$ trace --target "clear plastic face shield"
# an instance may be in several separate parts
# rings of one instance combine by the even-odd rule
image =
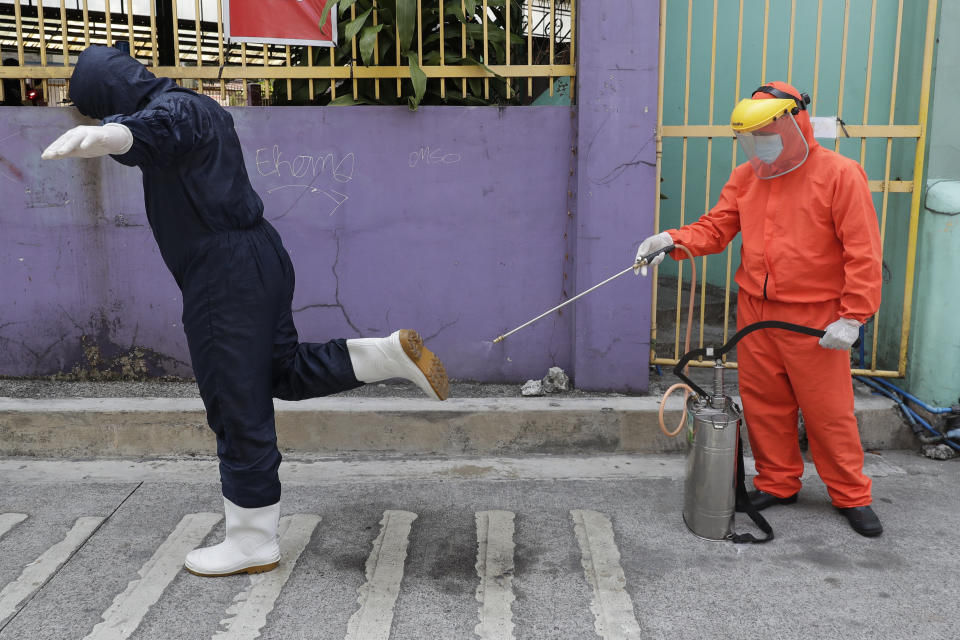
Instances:
[[[769,179],[779,177],[800,167],[806,159],[809,152],[809,148],[799,126],[791,113],[787,111],[765,126],[752,131],[736,131],[736,137],[747,158],[760,179]]]

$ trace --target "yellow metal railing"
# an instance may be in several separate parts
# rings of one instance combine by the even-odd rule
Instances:
[[[351,90],[356,99],[358,79],[374,79],[378,98],[381,81],[396,81],[396,96],[403,94],[402,80],[410,78],[410,70],[397,49],[395,65],[364,65],[357,55],[357,35],[351,39],[352,62],[338,65],[333,47],[327,64],[315,64],[320,57],[316,47],[225,42],[222,0],[216,0],[216,20],[203,18],[201,0],[174,0],[167,24],[161,25],[152,0],[149,15],[134,13],[133,1],[107,0],[103,11],[91,11],[88,0],[9,0],[0,2],[0,55],[11,58],[15,47],[17,65],[0,67],[0,78],[20,80],[21,95],[25,95],[24,80],[39,82],[46,98],[53,80],[69,80],[76,55],[92,43],[113,46],[118,39],[129,42],[131,55],[144,62],[154,73],[181,81],[193,81],[207,94],[212,84],[224,102],[232,84],[247,104],[249,81],[285,81],[287,98],[291,98],[293,81],[308,81],[312,97],[314,80],[330,80],[331,98]],[[441,46],[439,64],[420,66],[430,82],[436,82],[443,97],[448,95],[447,81],[462,79],[462,93],[456,96],[463,99],[470,93],[467,79],[484,79],[480,98],[489,98],[491,78],[517,79],[520,89],[507,84],[508,98],[519,95],[525,83],[529,100],[537,87],[553,93],[553,80],[558,77],[571,77],[571,92],[576,71],[575,42],[576,0],[478,0],[473,18],[483,29],[482,64],[448,62],[447,54],[467,55],[467,24],[462,24],[463,51],[448,51],[448,45]],[[514,44],[506,47],[507,64],[488,64],[492,31],[512,29],[509,10],[506,24],[493,23],[491,7],[504,7],[506,2],[525,16],[526,46]],[[161,65],[157,31],[160,27],[170,28],[174,44],[172,65]],[[467,9],[465,0],[417,0],[418,17],[426,3],[436,3],[441,15],[452,8]],[[423,55],[424,40],[430,37],[418,19],[414,50]],[[526,47],[525,64],[516,64],[515,55]],[[451,25],[440,22],[440,42]],[[344,19],[357,17],[354,5]],[[374,47],[379,53],[381,42],[377,33]],[[375,8],[372,15],[374,25],[380,19]],[[183,17],[184,12],[192,12],[192,19]]]
[[[910,323],[927,122],[938,0],[927,0],[923,40],[903,42],[904,0],[897,0],[893,63],[890,67],[889,121],[886,125],[869,124],[877,22],[877,0],[871,1],[862,124],[843,126],[833,148],[839,149],[843,137],[860,138],[859,161],[864,166],[870,139],[886,140],[882,176],[869,176],[870,191],[882,194],[879,215],[881,239],[885,246],[888,233],[888,197],[890,193],[911,193],[910,202],[898,361],[895,368],[881,368],[878,364],[878,338],[884,318],[880,312],[873,318],[869,367],[853,368],[853,373],[900,378],[905,374]],[[713,122],[718,30],[718,0],[713,1],[712,42],[710,52],[710,94],[708,123],[691,123],[690,93],[693,40],[694,1],[687,0],[685,34],[684,86],[682,124],[664,125],[664,99],[666,60],[672,44],[668,37],[668,0],[660,1],[660,40],[655,229],[661,231],[661,178],[663,174],[665,140],[680,139],[680,170],[679,225],[684,225],[687,212],[688,146],[691,140],[706,140],[705,200],[686,221],[692,221],[711,208],[711,165],[715,140],[731,145],[731,166],[737,165],[737,147],[730,127]],[[922,44],[921,86],[916,124],[894,124],[902,45],[919,48]],[[658,323],[654,313],[651,337],[651,364],[676,364],[680,354],[683,271],[681,266],[677,273],[676,314],[673,324],[673,358],[657,353]],[[851,15],[851,0],[844,0],[844,14],[836,110],[837,117],[843,119],[845,85],[847,81]],[[912,178],[891,177],[892,149],[896,140],[915,140]],[[814,56],[811,111],[817,110],[818,94],[822,93],[821,76],[821,38],[824,22],[824,0],[818,0]],[[760,76],[751,87],[776,78],[767,78],[770,22],[770,0],[764,1],[762,42],[750,41],[748,51],[757,51],[760,56]],[[732,274],[736,267],[732,250],[728,247],[726,253],[723,335],[724,342],[731,336],[730,317]],[[735,98],[741,97],[741,69],[744,64],[744,0],[739,0],[736,57]],[[785,73],[787,81],[793,84],[797,0],[790,0],[788,49]],[[704,315],[707,281],[703,278],[700,285],[699,344],[703,347],[706,322]],[[661,273],[656,270],[653,288],[653,308],[657,310]],[[708,256],[698,259],[698,274],[707,274]],[[713,366],[712,362],[692,362],[693,366]],[[924,7],[918,2],[909,6],[914,12]],[[681,1],[669,0],[670,7],[683,6]],[[832,112],[833,105],[821,105],[821,111]],[[705,54],[697,60],[705,68]],[[697,0],[697,9],[702,10],[705,3]],[[726,1],[725,7],[732,11],[732,1]],[[725,366],[737,367],[732,361]]]

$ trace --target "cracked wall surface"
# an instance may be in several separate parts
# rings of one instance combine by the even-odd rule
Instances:
[[[630,266],[641,241],[654,232],[654,215],[657,153],[658,3],[654,0],[595,0],[589,12],[582,13],[578,27],[578,112],[576,279],[578,292]],[[576,308],[573,368],[577,386],[584,389],[645,390],[649,379],[651,279],[627,277],[615,281],[597,292],[598,299]]]

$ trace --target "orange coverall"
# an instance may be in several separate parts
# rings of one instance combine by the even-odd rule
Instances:
[[[810,148],[807,159],[798,169],[774,179],[759,180],[749,162],[735,167],[716,205],[696,222],[668,232],[675,243],[688,247],[695,256],[721,252],[739,231],[742,235],[741,263],[735,278],[738,285],[738,328],[763,320],[779,320],[822,329],[842,316],[863,323],[879,309],[882,283],[882,249],[877,219],[864,170],[858,163],[820,146],[815,139],[807,110],[794,116]],[[802,411],[813,460],[836,508],[871,505],[871,480],[862,473],[864,457],[856,420],[848,352],[824,348],[812,337],[776,329],[753,332],[738,344],[739,386],[757,471],[754,487],[783,499],[799,492],[804,464],[798,444],[798,408]],[[787,83],[768,83],[796,97],[801,93]],[[687,255],[677,250],[670,255],[676,260]],[[773,98],[760,92],[754,98]]]

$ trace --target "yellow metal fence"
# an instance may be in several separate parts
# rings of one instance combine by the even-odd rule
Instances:
[[[335,49],[265,44],[231,43],[224,39],[222,0],[176,0],[169,4],[170,16],[157,16],[158,3],[148,0],[149,12],[131,0],[102,0],[95,9],[89,0],[0,0],[0,57],[7,61],[0,69],[0,78],[19,81],[21,97],[35,85],[50,107],[62,102],[77,54],[92,43],[113,46],[122,41],[128,43],[130,54],[145,63],[157,75],[170,77],[220,99],[223,104],[258,104],[256,93],[276,93],[293,99],[293,82],[306,82],[313,97],[315,81],[328,81],[329,99],[351,93],[356,100],[358,81],[373,78],[379,98],[381,82],[392,84],[397,98],[407,91],[402,81],[410,78],[410,69],[397,48],[395,64],[363,64],[357,55],[358,35],[351,38],[352,55],[346,65],[338,62]],[[447,44],[450,21],[439,21],[439,33],[424,32],[422,20],[418,19],[412,48],[423,59],[424,43],[438,37],[441,44],[438,64],[421,64],[423,72],[445,98],[449,83],[459,81],[457,98],[489,98],[491,79],[506,81],[507,97],[529,102],[541,89],[553,95],[555,78],[570,77],[572,96],[575,74],[575,32],[577,0],[415,0],[419,17],[432,5],[443,15],[458,11],[469,19],[461,24],[461,50],[453,51]],[[491,64],[491,43],[497,31],[515,34],[506,50],[506,61]],[[468,26],[483,28],[476,63],[459,61],[467,56]],[[166,32],[173,38],[173,59],[164,64],[159,34]],[[344,23],[357,17],[356,4],[342,18]],[[482,79],[481,90],[475,93],[468,79]],[[373,2],[372,25],[378,24],[377,2]],[[501,8],[506,20],[496,20],[495,8]],[[511,15],[520,15],[521,25],[511,24]],[[377,33],[375,47],[383,46]],[[518,43],[518,27],[524,35]]]
[[[853,368],[853,373],[901,378],[905,373],[910,320],[932,63],[938,1],[879,0],[883,14],[878,18],[878,0],[788,0],[774,0],[773,14],[770,0],[749,2],[745,14],[745,0],[661,0],[657,168],[656,230],[693,222],[712,206],[723,180],[716,178],[718,161],[726,171],[738,163],[738,150],[729,125],[714,122],[739,99],[767,81],[781,79],[811,92],[811,114],[836,115],[844,123],[833,146],[866,166],[878,211],[886,267],[904,273],[898,299],[885,305],[900,314],[882,310],[873,319],[867,336],[869,361]],[[682,268],[676,273],[675,316],[666,323],[672,335],[664,336],[654,313],[651,344],[651,364],[673,365],[678,361],[681,349],[681,303],[690,284],[684,285]],[[731,311],[732,274],[737,266],[736,249],[731,245],[723,256],[697,259],[698,276],[717,269],[713,261],[723,260],[723,301],[722,343],[732,335],[735,320]],[[904,123],[896,92],[903,81],[899,62],[912,54],[917,63],[919,97],[909,123]],[[890,195],[909,192],[908,221],[896,220],[907,237],[890,239]],[[877,360],[884,347],[878,343],[888,323],[900,321],[895,366],[883,367]],[[734,87],[721,110],[718,104],[718,47],[727,53],[719,65],[736,70],[728,79]],[[821,41],[828,22],[836,22],[842,11],[841,47],[826,55]],[[871,96],[876,103],[878,93],[870,86],[879,76],[889,88],[880,110],[888,115],[884,124],[871,119]],[[909,159],[913,177],[892,173],[891,168],[904,140],[912,143]],[[704,346],[708,281],[702,277],[697,295],[700,309],[698,346]],[[698,69],[710,104],[696,116],[692,115],[691,84],[696,90]],[[848,66],[848,46],[854,34],[865,46],[865,65]],[[816,38],[798,42],[798,4],[808,29],[815,23]],[[851,94],[848,84],[855,73],[858,87],[865,85],[853,112],[845,105]],[[653,309],[664,299],[663,268],[656,275],[653,290]],[[669,196],[664,194],[664,166],[680,166]],[[874,63],[878,53],[877,32],[882,26],[889,37],[882,50],[886,61],[882,68]],[[905,9],[915,21],[915,37],[904,38]],[[664,95],[683,86],[683,97],[675,96],[665,118]],[[700,174],[706,182],[695,186],[705,199],[691,202],[688,193]],[[814,61],[802,75],[795,70],[800,54]],[[728,22],[718,30],[719,16],[737,15],[736,30]],[[660,210],[678,196],[671,219],[665,219]],[[773,37],[772,14],[780,24],[780,39]],[[830,103],[824,102],[826,77],[830,76]],[[895,254],[892,244],[905,244],[904,255]],[[779,55],[777,65],[767,63],[775,49]],[[859,140],[859,155],[847,139]],[[692,366],[713,366],[712,362],[694,362]],[[745,33],[745,15],[752,23]],[[741,72],[752,64],[748,78]],[[702,79],[709,67],[708,81]],[[883,144],[882,151],[873,142]]]

